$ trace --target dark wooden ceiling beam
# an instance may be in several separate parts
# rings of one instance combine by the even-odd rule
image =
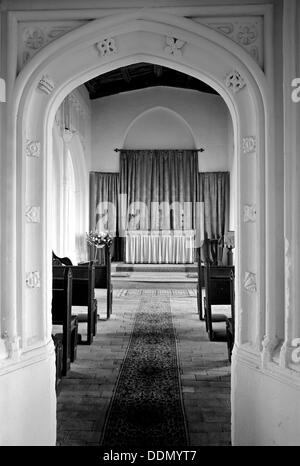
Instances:
[[[159,78],[159,76],[160,78],[163,72],[163,67],[159,65],[154,65],[154,72],[155,76]]]
[[[95,99],[107,96],[140,89],[156,86],[165,86],[186,89],[190,89],[216,94],[218,93],[205,83],[193,77],[172,69],[155,64],[141,63],[131,65],[120,68],[96,77],[85,83],[91,99]]]
[[[129,70],[129,67],[123,67],[122,66],[121,71],[122,76],[126,83],[130,83],[131,82],[131,78]]]

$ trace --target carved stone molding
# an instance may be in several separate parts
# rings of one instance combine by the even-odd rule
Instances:
[[[286,315],[289,315],[291,310],[291,288],[292,284],[291,280],[292,276],[291,272],[292,270],[292,259],[291,248],[289,240],[285,237],[285,309]]]
[[[264,18],[260,15],[249,16],[231,17],[227,16],[213,17],[196,17],[192,18],[193,21],[204,24],[227,37],[241,46],[245,51],[251,55],[253,59],[257,62],[262,69],[264,68]]]
[[[237,70],[233,70],[226,76],[225,83],[227,87],[228,88],[234,93],[236,93],[246,86],[246,84],[243,77],[242,76]]]
[[[96,43],[95,46],[98,52],[101,57],[104,57],[116,54],[118,50],[114,38],[105,38],[105,39],[101,41]]]
[[[290,357],[293,349],[289,343],[285,340],[281,347],[280,351],[279,360],[279,365],[282,367],[287,367],[291,359]]]
[[[40,157],[40,153],[41,145],[39,141],[36,141],[27,139],[26,144],[26,156],[38,158]]]
[[[54,83],[53,79],[49,76],[48,75],[44,75],[41,79],[38,84],[38,88],[43,92],[48,95],[50,95],[54,89],[55,86]]]
[[[27,206],[26,208],[25,215],[27,223],[40,223],[40,207],[38,206]]]
[[[26,275],[26,283],[27,287],[32,288],[39,288],[40,286],[40,275],[38,271],[31,271],[33,272],[28,272]]]
[[[0,78],[0,102],[6,102],[6,81],[2,78]]]
[[[36,53],[48,44],[69,32],[87,23],[87,20],[70,20],[68,21],[45,21],[42,23],[39,21],[20,21],[18,25],[19,44],[18,55],[18,72],[25,66]]]
[[[244,218],[244,223],[252,223],[256,222],[256,206],[254,205],[244,205],[243,208]]]
[[[261,357],[262,359],[262,366],[264,367],[271,361],[274,350],[278,345],[279,341],[277,337],[271,337],[267,335],[265,335],[262,342],[262,353]]]
[[[243,285],[245,289],[246,290],[251,293],[255,293],[257,290],[256,278],[256,274],[255,274],[251,272],[246,272],[244,278]]]
[[[20,359],[21,353],[21,338],[17,336],[11,337],[8,336],[7,341],[6,343],[9,355],[10,358],[16,361],[17,361]]]
[[[233,32],[234,34],[234,27],[233,23],[229,22],[224,22],[217,23],[217,22],[215,23],[208,23],[208,26],[224,34],[225,35],[231,35]]]
[[[170,55],[177,57],[181,57],[183,53],[182,49],[185,44],[185,42],[176,38],[172,37],[166,37],[166,45],[164,49],[164,52]]]
[[[246,314],[244,308],[240,308],[239,317],[239,324],[237,334],[237,341],[240,345],[243,341],[243,337],[244,319],[246,318]]]
[[[37,335],[33,335],[35,336],[32,336],[28,338],[26,344],[27,342],[27,346],[33,346],[37,344],[40,340],[39,336]]]
[[[242,146],[243,154],[245,154],[254,153],[256,150],[256,137],[254,136],[247,136],[242,139]]]

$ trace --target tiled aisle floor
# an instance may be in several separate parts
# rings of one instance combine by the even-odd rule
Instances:
[[[77,360],[72,365],[68,376],[62,380],[57,406],[57,445],[99,445],[103,424],[120,366],[126,350],[134,320],[134,316],[139,303],[140,295],[132,293],[127,296],[116,297],[119,293],[116,289],[111,320],[99,320],[98,325],[98,332],[91,346],[78,346]],[[209,342],[205,332],[204,323],[199,320],[197,312],[196,298],[187,296],[183,297],[174,295],[170,298],[174,324],[177,336],[183,397],[191,445],[195,446],[208,445],[230,445],[230,366],[227,359],[226,343]],[[98,309],[105,309],[104,298],[98,300]]]

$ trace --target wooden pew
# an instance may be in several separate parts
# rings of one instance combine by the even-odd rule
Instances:
[[[227,339],[228,359],[230,363],[231,361],[231,357],[234,344],[235,334],[235,299],[234,278],[234,274],[233,276],[233,284],[231,288],[231,305],[232,313],[231,317],[226,320],[226,333]]]
[[[57,396],[58,395],[60,391],[60,386],[63,374],[63,347],[62,340],[59,335],[55,334],[57,335],[52,335],[53,343],[54,341],[55,353],[56,377],[56,381],[55,386]]]
[[[229,362],[231,362],[232,350],[233,350],[234,342],[234,333],[235,335],[234,326],[234,317],[230,318],[229,317],[226,321],[226,328],[227,344],[228,358]]]
[[[62,326],[62,334],[58,333],[55,336],[56,339],[61,338],[63,347],[62,370],[62,375],[65,376],[70,368],[70,363],[76,359],[76,358],[78,323],[78,318],[72,315],[72,271],[67,267],[57,266],[53,266],[52,306],[52,324]]]
[[[204,321],[203,307],[202,290],[205,285],[204,274],[204,269],[207,264],[210,264],[211,267],[215,267],[222,266],[223,247],[222,242],[218,239],[205,239],[201,248],[197,248],[196,253],[197,270],[198,274],[197,291],[197,304],[198,312],[200,320]],[[201,250],[204,257],[204,263],[202,262],[201,257]]]
[[[101,265],[95,264],[95,288],[102,289],[107,289],[107,319],[109,319],[112,312],[113,292],[113,287],[111,279],[111,252],[109,247],[105,247],[105,264]],[[82,262],[77,265],[88,266],[90,262]]]
[[[201,252],[200,248],[197,248],[196,252],[197,270],[198,279],[197,282],[197,306],[199,317],[199,319],[203,321],[204,319],[203,313],[202,298],[203,300],[202,293],[202,289],[204,286],[204,267],[201,262]]]
[[[96,334],[97,330],[97,301],[95,298],[95,265],[91,262],[81,263],[77,266],[73,265],[71,261],[68,257],[58,257],[52,250],[52,258],[53,264],[58,264],[69,267],[72,271],[73,279],[72,306],[87,306],[87,313],[81,313],[77,314],[78,322],[87,322],[87,336],[86,340],[82,340],[81,334],[77,344],[90,344],[93,342],[93,338]]]
[[[96,335],[97,329],[97,302],[95,298],[95,266],[91,263],[88,267],[79,265],[68,267],[72,270],[73,278],[72,306],[83,306],[87,307],[87,312],[77,313],[78,323],[83,322],[87,324],[87,335],[86,340],[83,340],[81,336],[77,344],[86,344],[90,345],[93,341],[93,337]]]
[[[234,317],[234,268],[233,266],[211,266],[207,264],[204,269],[205,294],[204,301],[204,317],[209,338],[212,341],[227,341],[226,329],[225,325],[229,317],[222,313],[212,313],[212,305],[230,305],[231,309],[231,314],[230,318],[233,319]],[[213,324],[224,322],[224,331],[213,328]]]

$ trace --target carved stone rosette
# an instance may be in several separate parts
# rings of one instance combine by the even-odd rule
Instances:
[[[105,39],[96,43],[95,46],[100,56],[103,57],[109,56],[117,53],[117,47],[114,38],[105,38]]]
[[[164,48],[164,52],[170,55],[178,57],[181,57],[183,53],[182,49],[185,44],[185,42],[176,38],[172,37],[166,37],[166,47]]]
[[[38,50],[44,46],[46,42],[45,37],[45,35],[42,29],[38,27],[29,27],[24,30],[23,35],[23,40],[24,44],[27,48],[35,50],[35,51]]]
[[[243,217],[244,223],[252,223],[256,222],[256,206],[254,205],[245,205],[243,207],[243,211],[244,215]]]
[[[256,274],[255,274],[251,272],[246,272],[244,278],[243,285],[246,291],[250,292],[251,293],[255,293],[257,290],[256,278]]]
[[[251,25],[245,24],[244,24],[239,27],[239,30],[237,34],[237,40],[241,45],[246,46],[247,46],[255,42],[257,38],[258,34],[258,32],[256,26],[252,24]]]
[[[27,223],[40,223],[40,207],[38,206],[27,206],[26,208],[25,215]]]
[[[254,152],[256,151],[256,138],[253,136],[247,136],[242,139],[242,146],[243,154],[255,153]]]
[[[40,157],[40,153],[41,145],[39,141],[31,140],[27,139],[26,144],[26,155],[29,157],[33,157],[38,158]]]
[[[246,86],[246,84],[242,75],[236,70],[231,71],[226,77],[225,82],[226,86],[234,93],[236,93]]]
[[[28,288],[39,288],[40,286],[40,275],[38,271],[31,271],[33,272],[28,272],[26,275],[26,284]]]

